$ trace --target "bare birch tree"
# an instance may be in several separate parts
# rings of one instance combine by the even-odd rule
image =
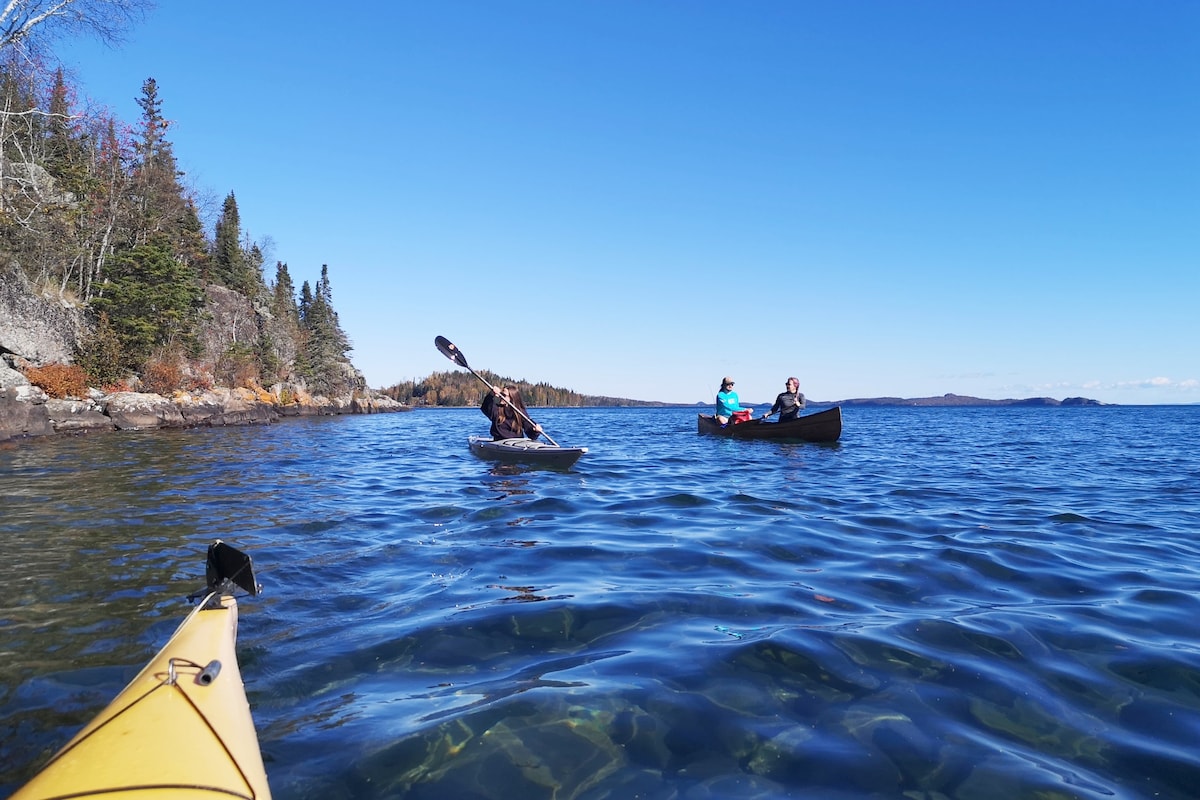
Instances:
[[[91,35],[110,45],[118,44],[126,30],[154,6],[152,0],[0,0],[0,226],[4,233],[6,249],[24,251],[28,270],[36,264],[43,274],[32,276],[39,284],[58,282],[61,296],[74,281],[85,300],[91,296],[91,281],[100,269],[110,244],[111,218],[106,225],[100,184],[88,191],[71,181],[64,181],[60,170],[84,168],[84,164],[65,165],[62,145],[70,143],[77,157],[90,149],[96,155],[98,138],[74,140],[73,126],[97,123],[72,113],[64,91],[61,70],[45,67],[52,62],[50,43],[74,35]],[[68,246],[54,258],[38,253],[49,241],[64,242],[77,240],[74,254]],[[52,91],[45,93],[51,70],[56,74]]]
[[[54,39],[71,35],[90,34],[109,44],[119,43],[128,27],[143,17],[146,11],[154,7],[152,0],[0,0],[0,52],[17,47],[30,56],[43,52]]]

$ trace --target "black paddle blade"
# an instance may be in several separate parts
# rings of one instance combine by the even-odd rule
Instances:
[[[216,540],[208,547],[206,570],[206,582],[210,591],[214,590],[227,579],[253,596],[257,595],[261,588],[255,580],[251,558],[242,552],[220,540]]]
[[[442,354],[459,365],[470,370],[467,360],[461,351],[451,342],[443,336],[437,336],[435,339],[435,345]]]

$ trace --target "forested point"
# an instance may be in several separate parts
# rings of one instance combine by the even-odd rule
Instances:
[[[473,375],[459,371],[434,372],[424,379],[399,383],[381,390],[380,394],[410,406],[458,407],[465,406],[478,406],[489,389]],[[486,370],[476,370],[477,374],[494,386],[514,385],[519,389],[526,405],[542,407],[656,407],[669,405],[659,402],[587,395],[541,383],[533,383],[501,376]]]
[[[79,89],[67,81],[61,68],[47,69],[40,55],[46,50],[26,47],[28,37],[0,37],[0,280],[11,297],[21,292],[49,300],[77,316],[77,325],[61,364],[28,363],[0,346],[9,363],[51,394],[80,383],[109,391],[129,389],[167,394],[175,390],[202,390],[216,386],[253,388],[287,383],[315,395],[343,395],[366,388],[346,355],[352,348],[334,309],[327,265],[314,286],[305,281],[297,292],[286,263],[275,262],[272,281],[264,278],[264,248],[245,233],[233,191],[227,194],[210,232],[204,228],[195,190],[185,186],[174,153],[158,84],[150,77],[140,86],[140,119],[130,124],[78,100]],[[23,320],[0,320],[19,327]]]

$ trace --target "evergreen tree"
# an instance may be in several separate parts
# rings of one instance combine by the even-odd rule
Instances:
[[[299,309],[296,301],[294,284],[285,263],[277,261],[275,279],[272,286],[272,299],[271,308],[273,315],[282,320],[289,320],[299,327]]]
[[[307,280],[302,283],[298,305],[298,310],[300,321],[302,326],[307,327],[314,301],[314,297],[313,292]]]
[[[323,264],[316,294],[322,318],[320,322],[321,334],[327,341],[325,346],[326,350],[334,360],[343,361],[352,347],[348,338],[341,327],[337,312],[333,308],[331,285],[329,280],[328,266]]]
[[[242,278],[242,292],[252,299],[267,293],[262,269],[265,259],[262,251],[258,245],[246,238],[243,247],[243,262],[245,266]]]
[[[307,377],[314,391],[318,393],[329,393],[339,390],[338,382],[342,367],[347,361],[346,354],[351,348],[348,339],[342,330],[337,315],[332,306],[332,298],[327,265],[323,265],[320,279],[315,290],[310,289],[307,281],[302,285],[300,308],[303,333],[303,345],[304,363],[308,373]]]
[[[105,387],[117,385],[129,375],[131,370],[123,365],[126,359],[125,351],[120,338],[111,323],[106,313],[101,312],[93,329],[81,344],[77,359],[78,365],[87,373],[89,380],[94,386]]]
[[[234,193],[230,192],[224,201],[221,214],[215,225],[211,270],[205,277],[213,282],[239,292],[253,300],[266,289],[262,273],[263,255],[258,245],[247,238],[242,232],[239,211]]]
[[[303,352],[303,333],[300,323],[300,316],[295,295],[295,288],[285,263],[277,261],[275,278],[270,288],[270,311],[274,321],[271,329],[280,340],[284,339],[292,345],[287,351],[294,360],[302,360]],[[285,372],[285,365],[275,358],[275,374]],[[263,358],[264,373],[270,372],[270,359]],[[303,364],[292,363],[292,367],[299,375]],[[271,341],[272,347],[277,342]]]
[[[245,270],[244,256],[241,246],[240,215],[234,194],[231,192],[225,199],[220,216],[215,224],[212,266],[210,280],[218,285],[237,290],[242,282],[241,278]]]
[[[171,144],[165,137],[170,124],[163,116],[157,84],[152,77],[143,83],[142,94],[136,101],[142,110],[140,137],[134,147],[135,163],[133,171],[133,187],[141,224],[134,237],[133,244],[143,244],[155,233],[166,233],[172,242],[177,239],[181,227],[188,218],[187,205],[179,179],[179,173]]]
[[[56,180],[58,188],[78,198],[84,197],[95,184],[95,179],[91,172],[87,147],[75,130],[69,88],[64,79],[63,71],[60,67],[55,73],[50,91],[49,110],[45,126],[46,135],[45,168]]]
[[[181,346],[191,348],[196,315],[202,303],[202,295],[197,280],[189,267],[174,258],[166,238],[162,235],[114,256],[108,266],[108,276],[103,295],[93,300],[93,306],[99,311],[107,314],[114,330],[124,349],[123,367],[136,372],[157,349]]]
[[[307,280],[302,283],[297,310],[300,329],[296,342],[297,346],[295,370],[296,374],[311,385],[315,382],[316,377],[314,364],[309,357],[309,335],[308,322],[313,304],[313,292]]]
[[[210,270],[210,264],[212,260],[196,205],[192,199],[185,198],[173,245],[174,255],[181,263],[189,267],[193,276],[199,279]]]
[[[278,380],[283,366],[279,357],[275,340],[267,330],[262,329],[256,342],[255,349],[255,359],[257,363],[260,379],[267,384],[271,384]]]

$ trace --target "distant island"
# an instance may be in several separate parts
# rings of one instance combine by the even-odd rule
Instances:
[[[426,378],[401,383],[379,390],[379,394],[410,407],[464,407],[477,406],[486,387],[481,385],[480,376],[492,385],[517,385],[527,405],[535,407],[713,407],[712,399],[697,402],[693,404],[589,395],[539,382],[516,379],[481,370],[475,375],[459,370],[432,373]],[[847,399],[838,401],[807,401],[807,405],[815,407],[896,406],[929,407],[970,406],[1098,406],[1106,405],[1093,399],[1073,397],[1060,400],[1047,397],[993,400],[948,393],[940,396],[917,398],[884,397]],[[743,402],[745,406],[770,407],[771,402]]]
[[[1071,397],[1060,400],[1048,397],[1041,397],[1018,399],[987,399],[948,393],[944,395],[919,398],[882,397],[876,398],[859,398],[836,401],[807,401],[810,406],[892,406],[937,407],[997,406],[1101,406],[1105,404],[1093,399],[1078,397]],[[697,403],[697,405],[712,405],[709,403]],[[764,403],[750,405],[768,405]]]

